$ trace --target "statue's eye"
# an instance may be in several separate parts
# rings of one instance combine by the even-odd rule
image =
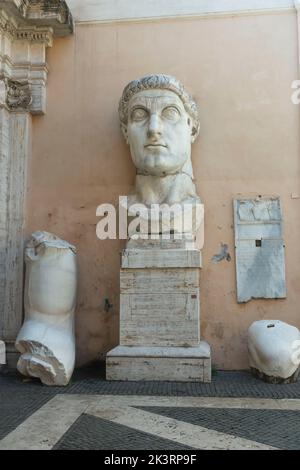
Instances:
[[[148,115],[148,111],[143,108],[136,108],[132,111],[131,115],[131,119],[134,121],[141,121],[146,119]]]
[[[172,106],[167,106],[169,107],[164,108],[162,112],[162,116],[167,119],[175,121],[179,119],[180,117],[180,113],[178,109]]]

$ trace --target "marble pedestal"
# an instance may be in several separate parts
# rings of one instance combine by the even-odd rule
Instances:
[[[207,343],[200,341],[200,309],[199,270],[201,266],[201,252],[194,248],[189,248],[181,241],[141,241],[139,242],[129,242],[122,254],[120,278],[120,345],[107,353],[106,370],[106,379],[111,380],[154,380],[211,382],[211,361],[210,348]]]

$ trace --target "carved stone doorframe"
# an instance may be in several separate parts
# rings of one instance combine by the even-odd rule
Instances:
[[[46,86],[48,69],[46,62],[46,48],[52,46],[53,36],[65,36],[73,32],[73,20],[65,0],[0,0],[0,337],[6,344],[8,365],[14,365],[16,358],[14,342],[22,323],[23,307],[23,249],[24,239],[23,235],[27,164],[30,153],[31,139],[31,114],[42,114],[46,113]]]

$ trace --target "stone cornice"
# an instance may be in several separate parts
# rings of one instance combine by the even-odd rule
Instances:
[[[51,27],[40,27],[32,25],[33,26],[26,26],[18,27],[14,17],[8,15],[4,10],[0,10],[0,31],[2,31],[9,35],[12,39],[29,41],[42,42],[46,44],[46,46],[51,47],[52,45],[53,31]]]
[[[27,40],[25,41],[42,42],[44,43],[49,47],[53,46],[52,45],[53,30],[51,28],[43,27],[30,27],[26,29],[24,28],[17,30],[16,35],[16,39]]]
[[[0,8],[9,16],[13,16],[13,17],[18,29],[22,30],[25,27],[43,28],[47,27],[52,29],[54,36],[65,36],[73,33],[73,19],[65,0],[0,0]]]
[[[295,11],[294,0],[188,0],[184,1],[172,0],[130,0],[126,1],[122,0],[66,0],[77,23],[96,23],[137,22],[167,20],[169,19],[212,18],[280,13],[291,12]],[[300,0],[295,0],[297,4]]]

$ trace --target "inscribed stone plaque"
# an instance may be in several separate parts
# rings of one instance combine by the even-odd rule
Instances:
[[[253,298],[285,298],[286,294],[284,242],[282,232],[282,212],[279,198],[260,198],[254,199],[234,199],[235,241],[236,257],[237,295],[238,302],[246,302]]]

